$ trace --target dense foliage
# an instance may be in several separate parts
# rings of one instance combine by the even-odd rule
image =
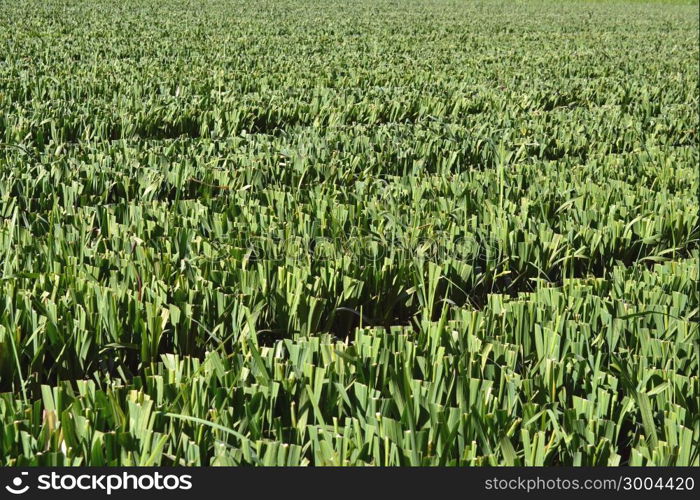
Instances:
[[[0,1],[0,465],[224,465],[228,464],[395,465],[700,465],[698,220],[698,6],[696,2],[518,2],[429,0],[215,1]]]

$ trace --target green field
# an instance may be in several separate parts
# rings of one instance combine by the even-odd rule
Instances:
[[[699,11],[698,2],[378,0],[140,1],[0,1],[0,465],[700,465],[699,350]]]

